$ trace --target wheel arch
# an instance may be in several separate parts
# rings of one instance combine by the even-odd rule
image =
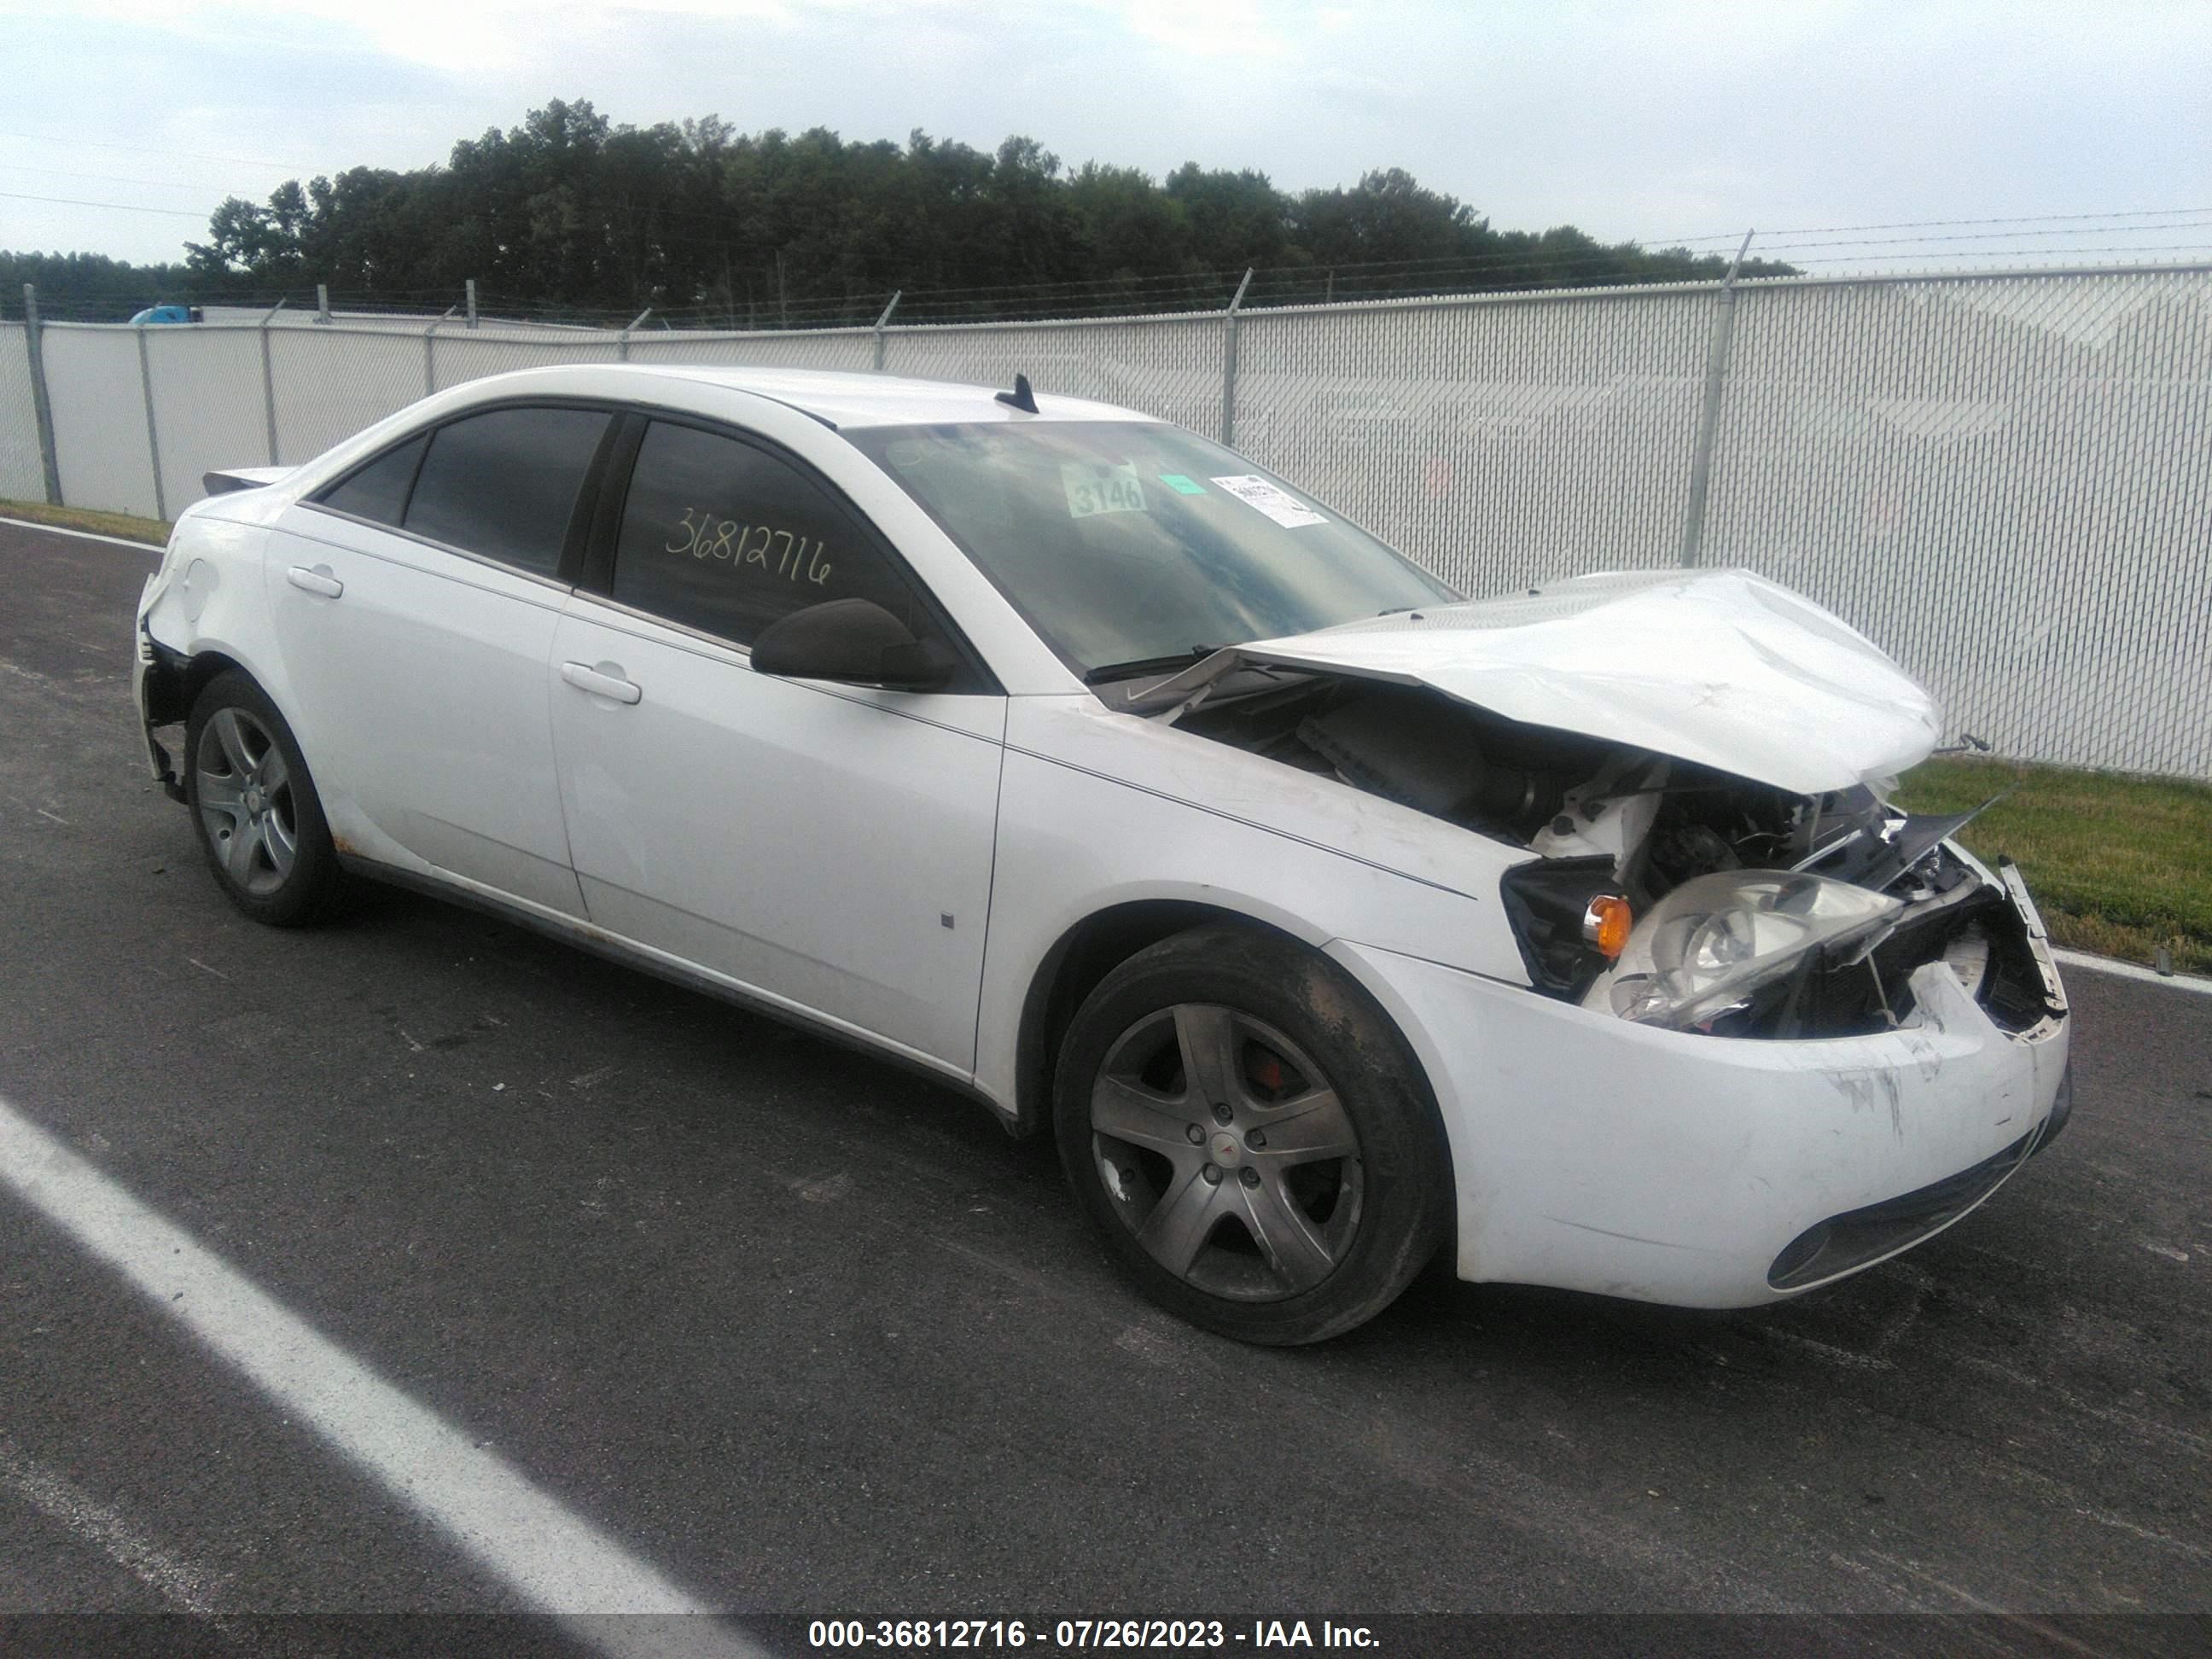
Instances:
[[[248,672],[236,659],[221,649],[186,653],[151,640],[142,641],[142,647],[150,644],[144,684],[144,724],[149,731],[186,721],[199,695],[216,676],[232,667]]]
[[[1211,923],[1231,923],[1277,936],[1328,965],[1371,1001],[1378,1016],[1395,1031],[1448,1145],[1437,1089],[1429,1073],[1430,1045],[1406,1028],[1398,999],[1379,996],[1359,968],[1326,948],[1328,943],[1256,912],[1206,900],[1154,897],[1126,900],[1103,907],[1070,925],[1040,957],[1023,998],[1016,1043],[1015,1111],[1009,1127],[1018,1138],[1028,1138],[1049,1126],[1054,1072],[1063,1039],[1076,1012],[1092,990],[1121,963],[1164,939]]]
[[[1176,903],[1101,911],[1094,931],[1075,930],[1054,974],[1042,975],[1030,1061],[1055,1060],[1054,1110],[1031,1113],[1046,1123],[1079,1206],[1103,1232],[1109,1255],[1150,1297],[1205,1328],[1246,1340],[1273,1344],[1316,1342],[1350,1328],[1382,1310],[1433,1261],[1457,1261],[1457,1184],[1449,1136],[1421,1048],[1364,975],[1321,944],[1232,908]],[[1279,1031],[1301,1069],[1340,1092],[1359,1139],[1348,1152],[1362,1171],[1358,1209],[1325,1247],[1313,1235],[1285,1260],[1326,1258],[1318,1277],[1279,1267],[1256,1288],[1249,1274],[1203,1282],[1190,1266],[1202,1240],[1172,1259],[1146,1241],[1142,1212],[1171,1196],[1184,1217],[1193,1209],[1180,1194],[1198,1190],[1200,1131],[1229,1125],[1231,1143],[1255,1124],[1232,1091],[1196,1097],[1214,1102],[1210,1124],[1200,1109],[1188,1147],[1176,1133],[1171,1154],[1155,1146],[1150,1174],[1099,1148],[1092,1079],[1111,1066],[1116,1046],[1152,1024],[1167,1003],[1225,1003],[1250,1025]],[[1203,1232],[1232,1212],[1270,1262],[1286,1237],[1259,1211],[1200,1201]],[[1041,1041],[1068,1016],[1077,987],[1099,975],[1058,1051]],[[1300,1201],[1278,1182],[1275,1212]],[[1170,1045],[1194,1054],[1178,1018]],[[1162,937],[1127,955],[1123,947],[1146,933]],[[1265,1185],[1262,1169],[1240,1170],[1246,1185]],[[1330,1224],[1330,1216],[1310,1211],[1305,1226]],[[1254,1161],[1273,1158],[1253,1133]],[[1218,1066],[1243,1064],[1235,1048]]]
[[[301,732],[301,723],[281,676],[264,672],[251,654],[237,648],[230,640],[217,637],[198,640],[189,651],[167,651],[176,665],[173,684],[177,701],[171,720],[184,721],[206,687],[222,673],[234,670],[246,678],[272,705],[291,729],[304,754],[307,744]],[[149,718],[149,726],[164,723]]]
[[[258,670],[253,661],[224,641],[204,641],[188,653],[157,647],[171,658],[174,669],[167,678],[171,711],[156,715],[155,693],[149,684],[148,733],[161,726],[188,721],[195,706],[210,684],[227,672],[236,672],[264,697],[289,729],[310,782],[320,799],[325,781],[318,775],[298,718],[284,687]],[[177,776],[181,783],[184,767],[191,763],[180,739]],[[325,799],[323,807],[327,813],[330,803]]]
[[[266,696],[270,695],[265,683],[236,656],[219,647],[199,651],[183,660],[177,678],[179,705],[176,719],[185,719],[206,687],[222,673],[234,670],[252,682]]]

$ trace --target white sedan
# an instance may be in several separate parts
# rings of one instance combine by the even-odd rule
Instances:
[[[357,875],[443,893],[905,1063],[975,1097],[1018,1134],[1051,1132],[1078,1201],[1142,1291],[1194,1322],[1255,1342],[1310,1342],[1367,1320],[1442,1249],[1461,1274],[1710,1308],[1768,1304],[1864,1267],[1942,1229],[1981,1202],[2064,1121],[2067,1009],[2038,916],[2013,868],[1986,869],[1952,839],[1960,821],[1907,816],[1882,793],[1939,735],[1928,696],[1881,652],[1833,615],[1745,571],[1585,576],[1472,604],[1294,486],[1175,425],[1090,402],[860,374],[600,365],[512,373],[434,395],[297,468],[210,474],[210,496],[185,513],[140,606],[136,684],[153,771],[180,800],[229,899],[265,923],[306,923]]]

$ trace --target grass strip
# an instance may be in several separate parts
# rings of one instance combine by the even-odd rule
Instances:
[[[2021,866],[2056,943],[2152,965],[2162,946],[2178,971],[2212,972],[2212,785],[1977,759],[1943,757],[1925,762],[1903,779],[1899,804],[1917,812],[1957,812],[2011,791],[1965,829],[1960,840],[1986,862],[2008,855]]]
[[[170,522],[109,512],[52,506],[45,503],[0,499],[0,518],[11,518],[107,535],[160,546],[166,544],[172,529]]]

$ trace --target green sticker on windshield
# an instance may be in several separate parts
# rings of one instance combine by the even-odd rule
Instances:
[[[1204,487],[1188,477],[1182,475],[1159,475],[1159,480],[1178,494],[1188,495],[1200,495],[1206,493]]]

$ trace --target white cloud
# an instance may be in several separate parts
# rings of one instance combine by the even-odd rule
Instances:
[[[1285,13],[1303,9],[1261,4],[1261,0],[1123,0],[1106,9],[1118,14],[1121,24],[1131,35],[1170,52],[1212,59],[1286,57],[1291,52],[1294,27],[1282,22]]]

